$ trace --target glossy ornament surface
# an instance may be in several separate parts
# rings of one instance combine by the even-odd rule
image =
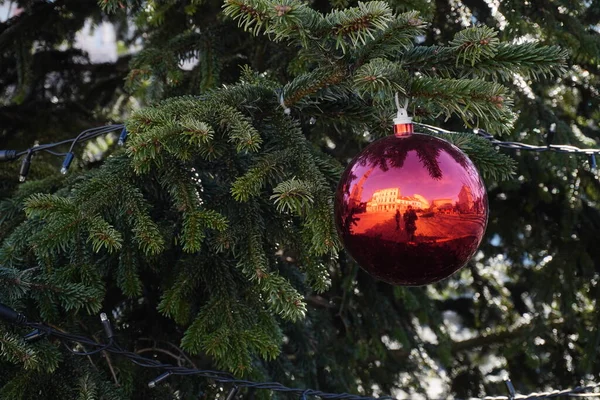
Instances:
[[[464,266],[475,253],[484,235],[488,218],[488,202],[484,185],[476,168],[463,152],[450,143],[432,136],[412,133],[412,129],[395,129],[396,134],[376,141],[364,149],[349,165],[343,174],[336,193],[335,219],[339,234],[346,249],[362,268],[375,277],[390,284],[412,286],[422,285],[436,282],[449,276]]]

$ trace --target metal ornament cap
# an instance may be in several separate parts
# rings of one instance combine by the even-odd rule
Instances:
[[[376,278],[393,285],[416,286],[433,283],[448,277],[463,267],[475,253],[485,232],[488,219],[488,201],[484,184],[475,166],[460,149],[446,141],[432,136],[416,133],[402,135],[395,134],[375,141],[354,158],[343,173],[337,189],[335,203],[335,220],[339,235],[347,251],[365,271]]]

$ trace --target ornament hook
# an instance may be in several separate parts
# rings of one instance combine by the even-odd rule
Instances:
[[[408,105],[408,98],[404,98],[404,104],[403,108],[400,104],[399,95],[397,91],[395,94],[395,101],[397,108],[397,114],[393,121],[394,123],[394,134],[399,137],[403,137],[408,136],[413,133],[414,129],[413,127],[412,118],[408,116],[408,113],[407,109]]]
[[[403,108],[400,104],[398,91],[395,94],[395,101],[397,108],[397,114],[394,120],[394,125],[405,124],[412,124],[412,118],[408,116],[408,111],[407,111],[409,99],[405,98],[404,104]]]

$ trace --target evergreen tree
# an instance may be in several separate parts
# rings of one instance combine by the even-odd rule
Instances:
[[[25,0],[1,2],[21,11],[0,24],[0,149],[20,149],[68,138],[87,128],[124,120],[129,134],[124,150],[114,146],[114,133],[74,149],[77,160],[64,177],[58,173],[62,159],[36,152],[26,183],[18,184],[19,162],[0,164],[0,301],[34,319],[66,331],[103,340],[98,314],[106,311],[113,321],[119,346],[172,364],[229,371],[240,377],[326,391],[365,394],[427,394],[434,378],[441,379],[441,397],[503,394],[502,374],[509,373],[518,391],[573,386],[598,376],[600,253],[595,243],[600,230],[598,173],[580,156],[498,150],[475,134],[443,135],[468,154],[487,181],[491,213],[485,241],[470,265],[449,279],[426,287],[393,287],[370,278],[342,250],[333,223],[333,195],[343,166],[372,140],[391,133],[395,93],[410,100],[408,109],[417,121],[464,132],[477,126],[505,139],[537,144],[560,143],[594,148],[598,139],[600,42],[598,32],[600,2],[549,0],[520,1],[354,1],[240,0],[213,1]],[[146,384],[161,372],[113,355],[74,356],[54,337],[26,344],[22,327],[1,323],[0,328],[0,399],[184,399],[225,397],[220,384],[195,377],[170,377],[152,390]],[[76,32],[88,22],[112,21],[124,51],[117,61],[95,65],[74,44]],[[238,397],[288,397],[267,391],[241,390]]]

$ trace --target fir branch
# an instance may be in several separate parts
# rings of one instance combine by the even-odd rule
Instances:
[[[79,380],[78,387],[77,389],[79,393],[77,400],[96,400],[98,393],[98,389],[95,380],[92,379],[90,375],[86,373]]]
[[[77,239],[77,234],[84,224],[87,217],[79,213],[72,200],[54,195],[38,194],[30,197],[25,203],[25,210],[28,217],[32,218],[36,217],[41,219],[45,222],[45,226],[32,237],[30,239],[36,251],[47,254],[59,250],[64,251]]]
[[[471,159],[481,172],[484,178],[490,178],[497,181],[503,181],[511,179],[515,173],[517,164],[515,160],[504,154],[499,153],[489,141],[472,133],[446,134],[440,134],[430,133],[433,135],[441,138],[459,147]]]
[[[493,58],[496,53],[499,42],[496,31],[488,27],[484,26],[465,29],[457,33],[454,38],[449,44],[452,49],[456,50],[457,54],[456,63],[460,63],[465,64],[470,63],[472,67],[483,58]]]
[[[183,117],[179,124],[183,129],[182,133],[187,139],[188,144],[199,147],[206,144],[210,143],[214,138],[214,130],[207,124],[194,118],[193,116],[188,115]]]
[[[21,336],[7,331],[0,330],[0,358],[14,364],[22,364],[25,371],[36,371],[50,373],[55,372],[62,360],[61,354],[53,344],[45,342],[37,343],[31,343],[25,342]]]
[[[511,80],[516,73],[530,79],[537,79],[541,77],[550,77],[558,75],[564,72],[564,67],[568,51],[557,46],[544,46],[537,43],[524,43],[520,44],[500,43],[495,48],[494,52],[480,53],[478,62],[472,65],[468,64],[460,64],[460,48],[443,46],[417,46],[404,53],[401,59],[402,64],[407,68],[414,71],[418,71],[430,76],[439,76],[447,78],[458,77],[464,78],[471,77],[491,77],[495,79]]]
[[[276,206],[278,211],[283,213],[290,212],[299,215],[304,215],[314,202],[314,198],[312,192],[314,189],[313,185],[308,182],[293,178],[292,179],[282,182],[273,190],[273,194],[270,198]]]
[[[163,251],[164,247],[164,240],[155,222],[146,214],[142,214],[135,217],[132,231],[134,235],[135,240],[142,251],[147,255],[156,255]]]
[[[122,244],[122,235],[112,227],[109,223],[99,216],[95,216],[95,217],[88,219],[86,224],[89,232],[88,242],[90,242],[94,251],[98,253],[103,246],[110,253],[121,248]]]
[[[174,205],[177,211],[182,213],[182,232],[178,237],[178,241],[183,244],[183,250],[191,253],[199,251],[205,237],[207,228],[219,231],[224,231],[227,226],[227,219],[216,211],[203,209],[203,208],[198,186],[195,182],[189,175],[182,172],[181,167],[175,160],[171,160],[169,164],[174,166],[171,168],[164,168],[161,174],[160,183],[164,189],[170,193]]]
[[[205,231],[208,229],[213,229],[219,231],[224,231],[227,227],[227,219],[216,211],[208,210],[195,210],[197,211],[185,212],[183,215],[183,227],[180,239],[183,244],[183,250],[191,253],[199,251],[205,236]]]
[[[252,124],[252,120],[247,117],[233,107],[225,105],[222,105],[217,112],[221,119],[220,121],[222,126],[228,128],[230,140],[236,144],[236,150],[239,152],[245,151],[256,152],[260,147],[262,140],[259,133]]]
[[[173,159],[167,159],[170,166],[162,169],[159,176],[159,182],[165,191],[169,193],[174,207],[177,211],[183,213],[196,211],[202,207],[202,201],[199,190],[202,189],[192,177],[191,174],[183,171],[184,166]]]
[[[119,10],[122,10],[126,8],[127,1],[123,0],[98,0],[98,4],[105,12],[109,13],[113,13]]]
[[[268,153],[259,159],[259,161],[243,175],[237,178],[231,187],[231,193],[236,201],[245,202],[251,198],[259,195],[261,190],[268,184],[280,179],[283,176],[284,170],[293,154],[288,150],[279,150]]]
[[[302,233],[303,237],[308,249],[309,254],[317,256],[328,254],[334,257],[337,256],[337,251],[340,247],[339,238],[332,219],[333,211],[333,206],[332,202],[328,202],[326,198],[321,198],[316,202],[316,206],[311,208],[309,213],[307,213]],[[319,279],[316,275],[313,279]]]
[[[312,9],[305,3],[300,2],[296,0],[276,0],[268,2],[267,11],[269,13],[268,26],[266,33],[271,35],[274,41],[280,41],[286,39],[295,39],[306,48],[310,47],[315,38],[316,34],[327,27],[325,20],[322,14]]]
[[[366,44],[355,49],[354,54],[357,60],[357,65],[361,65],[366,61],[370,59],[389,57],[395,55],[400,51],[405,51],[413,47],[414,37],[422,34],[426,24],[420,18],[419,13],[415,11],[411,11],[403,14],[395,15],[393,19],[384,30],[376,32],[373,40],[368,40]]]
[[[54,216],[56,212],[65,215],[72,214],[76,212],[74,200],[59,196],[50,194],[36,193],[28,198],[24,203],[26,215],[30,218],[37,217],[42,219]]]
[[[560,48],[559,46],[543,46],[536,43],[527,43],[517,44],[501,43],[497,48],[496,54],[491,58],[482,60],[474,66],[474,73],[481,75],[497,75],[509,79],[514,73],[518,73],[528,79],[538,79],[541,77],[547,78],[565,73],[565,65],[568,54],[568,50]]]
[[[306,209],[304,216],[302,235],[307,253],[313,256],[318,256],[329,253],[335,256],[339,245],[339,241],[333,221],[333,201],[329,183],[315,162],[315,158],[297,122],[282,116],[274,118],[281,131],[285,145],[292,147],[298,150],[293,160],[297,170],[303,172],[298,178],[311,183],[313,187],[312,192],[314,200],[314,205]]]
[[[226,0],[223,6],[223,13],[233,19],[238,21],[238,26],[242,27],[246,31],[250,31],[252,34],[257,35],[261,32],[265,23],[269,21],[269,15],[267,11],[267,2],[263,0],[256,1],[250,0]]]
[[[239,303],[225,297],[213,297],[200,311],[197,317],[187,330],[182,340],[182,348],[193,354],[204,352],[218,360],[217,364],[244,376],[251,371],[251,352],[258,352],[266,359],[272,359],[278,355],[280,351],[278,343],[273,339],[279,337],[269,330],[273,322],[268,323],[264,315],[253,317],[251,312]]]
[[[292,106],[307,97],[316,93],[320,90],[333,85],[339,84],[346,76],[344,72],[340,69],[335,67],[323,67],[297,77],[285,85],[283,91],[283,99],[285,106]]]
[[[262,31],[271,36],[273,41],[290,40],[297,40],[304,48],[316,47],[315,39],[318,34],[326,29],[328,25],[322,15],[305,4],[296,0],[259,0],[249,1],[227,0],[224,6],[224,14],[238,21],[239,26],[243,26],[244,30],[249,31],[256,36]]]
[[[116,281],[118,286],[126,296],[132,298],[140,296],[142,293],[142,283],[138,268],[138,256],[126,241],[125,244],[119,254],[119,261],[116,273]]]
[[[366,44],[368,39],[375,40],[375,32],[385,30],[393,19],[392,11],[388,4],[382,1],[371,1],[369,2],[358,2],[358,7],[354,7],[341,10],[335,10],[325,16],[326,21],[331,27],[331,33],[336,39],[336,48],[340,48],[346,53],[349,40],[352,47]]]
[[[306,306],[297,290],[293,287],[289,281],[282,277],[276,272],[270,271],[268,259],[264,246],[260,228],[263,224],[258,213],[249,212],[244,216],[246,232],[244,232],[243,241],[240,245],[240,256],[238,260],[238,267],[250,281],[254,283],[264,298],[270,312],[277,314],[286,320],[295,321],[303,318],[306,311]],[[255,208],[256,204],[248,203],[247,207]]]
[[[192,295],[202,280],[201,275],[203,271],[203,265],[199,266],[188,262],[182,262],[178,269],[179,272],[175,281],[169,288],[165,290],[162,296],[157,308],[159,312],[168,317],[172,318],[178,323],[182,325],[189,323],[191,310]]]
[[[16,335],[6,332],[2,335],[0,335],[0,356],[5,359],[13,363],[21,363],[25,369],[37,369],[40,363],[36,352],[23,341],[21,337]]]
[[[386,96],[392,98],[397,91],[402,94],[406,93],[405,87],[407,87],[409,77],[407,72],[398,64],[385,59],[376,58],[363,65],[355,72],[353,85],[357,92],[363,96],[366,94],[376,97]]]
[[[119,215],[127,224],[133,234],[133,239],[145,254],[156,254],[163,250],[164,241],[157,226],[148,214],[149,206],[139,188],[131,181],[134,177],[132,162],[124,157],[113,157],[106,162],[102,169],[88,175],[88,179],[75,186],[74,198],[79,210],[82,214],[91,216],[109,213],[116,209]],[[98,196],[97,193],[103,193],[103,196]]]
[[[444,114],[448,117],[452,114],[456,114],[462,118],[464,123],[469,126],[474,123],[477,127],[480,123],[487,126],[494,130],[508,130],[508,125],[512,119],[512,115],[508,107],[512,102],[507,97],[506,88],[500,84],[477,80],[462,80],[446,79],[418,78],[413,80],[409,92],[419,105],[435,114]]]
[[[308,258],[299,261],[299,267],[305,272],[308,283],[316,293],[322,293],[330,289],[331,285],[330,271],[335,263],[333,259],[328,262],[324,262],[321,260],[313,258]],[[306,298],[307,303],[310,303],[311,297]]]

